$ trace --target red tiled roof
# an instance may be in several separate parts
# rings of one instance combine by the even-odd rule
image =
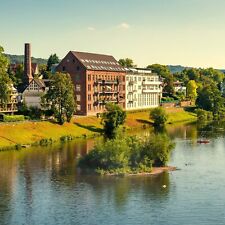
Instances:
[[[91,70],[116,71],[125,72],[125,68],[122,67],[116,60],[113,56],[109,55],[98,54],[92,53],[81,52],[71,51],[74,56],[88,69]]]

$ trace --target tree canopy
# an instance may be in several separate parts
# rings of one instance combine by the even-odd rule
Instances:
[[[136,67],[136,66],[133,61],[133,60],[129,58],[124,58],[126,59],[120,59],[118,62],[121,66],[129,68],[133,68]]]
[[[55,54],[51,54],[48,59],[47,64],[47,70],[50,71],[53,64],[56,64],[60,62],[58,61],[60,61],[58,56]]]
[[[71,80],[71,78],[69,74],[59,73],[57,73],[52,76],[51,77],[50,87],[47,93],[43,98],[43,105],[52,109],[58,122],[61,124],[63,124],[65,120],[70,121],[75,111],[76,107],[74,92],[74,86]]]
[[[126,117],[126,112],[122,110],[122,108],[118,105],[110,103],[106,104],[106,112],[103,113],[102,124],[103,122],[105,136],[108,138],[115,138],[116,136],[117,129],[119,126],[120,125],[124,124]]]

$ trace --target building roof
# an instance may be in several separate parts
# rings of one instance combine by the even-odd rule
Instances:
[[[91,70],[110,71],[124,72],[126,71],[116,60],[113,56],[109,55],[97,54],[93,53],[89,53],[72,51],[71,52],[83,65],[86,69]]]

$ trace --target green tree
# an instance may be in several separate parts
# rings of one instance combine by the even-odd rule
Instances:
[[[48,57],[47,66],[47,70],[50,71],[51,70],[51,66],[54,64],[60,63],[58,62],[60,61],[58,56],[55,54],[51,54],[49,58]]]
[[[50,87],[47,93],[43,98],[43,105],[52,109],[50,110],[53,110],[55,116],[60,124],[64,123],[65,119],[66,119],[68,123],[71,119],[75,111],[76,107],[74,92],[74,86],[71,80],[71,78],[69,74],[60,73],[56,73],[55,75],[51,77]]]
[[[156,73],[160,76],[164,78],[166,78],[171,75],[170,71],[168,67],[169,66],[157,64],[151,64],[153,65],[148,65],[147,68],[151,70],[152,70],[152,72]]]
[[[7,104],[9,100],[10,91],[12,82],[9,77],[6,73],[1,73],[0,76],[0,104],[3,105]]]
[[[161,107],[157,107],[157,108],[152,109],[150,113],[150,119],[153,119],[155,127],[156,126],[164,126],[168,119],[168,115],[166,113],[165,109]]]
[[[174,84],[174,80],[173,75],[169,74],[165,79],[164,81],[165,85],[163,89],[163,91],[167,93],[168,95],[173,96],[175,93]]]
[[[104,133],[106,137],[112,139],[116,137],[117,129],[120,125],[124,124],[126,117],[126,112],[122,110],[122,108],[118,105],[110,103],[106,104],[106,112],[103,113],[102,124],[103,122],[104,129]]]
[[[216,86],[217,85],[208,85],[199,90],[198,95],[196,102],[197,106],[202,109],[213,112],[214,115],[218,114],[220,111],[220,110],[224,108],[224,99],[221,94],[221,93]]]
[[[165,166],[166,164],[169,160],[171,151],[173,150],[174,146],[174,144],[167,135],[163,134],[153,134],[145,143],[143,148],[142,153],[143,154],[149,158],[153,160],[153,166]]]
[[[9,100],[10,88],[11,88],[10,86],[12,82],[8,75],[6,71],[7,71],[8,65],[8,59],[4,54],[3,55],[4,51],[3,47],[0,46],[0,104],[4,105],[7,104],[8,100]]]
[[[8,68],[9,62],[8,58],[2,53],[4,53],[4,49],[1,45],[0,48],[0,74],[5,73],[6,73]]]
[[[129,58],[124,58],[126,59],[120,59],[118,62],[121,66],[129,68],[133,68],[137,66],[135,65],[134,64],[133,60]]]
[[[195,81],[194,80],[190,80],[187,85],[187,96],[190,100],[194,102],[196,100],[197,96],[197,85]]]

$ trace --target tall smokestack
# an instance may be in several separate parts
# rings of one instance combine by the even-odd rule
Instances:
[[[29,82],[33,79],[31,65],[31,47],[30,43],[25,43],[24,61],[24,75],[26,83],[31,83]]]

